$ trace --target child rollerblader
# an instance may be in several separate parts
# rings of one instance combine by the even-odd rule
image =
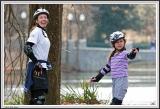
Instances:
[[[111,72],[112,82],[112,96],[113,96],[112,100],[111,105],[121,105],[122,103],[128,88],[128,59],[134,59],[139,50],[139,48],[133,48],[131,52],[129,54],[126,50],[125,46],[126,42],[125,38],[125,34],[119,31],[115,31],[117,32],[113,32],[110,36],[110,40],[114,49],[111,54],[106,65],[102,68],[99,71],[98,75],[94,77],[92,77],[90,81],[93,82],[97,82],[102,79],[103,76],[108,73]]]

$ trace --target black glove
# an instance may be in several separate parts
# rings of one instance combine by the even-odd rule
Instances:
[[[102,79],[104,75],[100,73],[97,73],[99,74],[95,77],[92,77],[91,80],[91,82],[100,82],[98,81]]]
[[[139,48],[137,48],[139,47],[135,48],[131,51],[134,52],[135,50],[136,49],[137,49],[139,53]]]

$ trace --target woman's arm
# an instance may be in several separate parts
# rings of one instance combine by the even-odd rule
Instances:
[[[42,75],[42,66],[40,62],[39,63],[33,52],[32,46],[35,44],[31,42],[26,42],[26,44],[24,46],[24,51],[26,55],[30,58],[35,65],[35,68],[34,68],[36,72],[35,73],[39,76],[41,73]],[[39,73],[40,73],[40,74],[39,75]]]

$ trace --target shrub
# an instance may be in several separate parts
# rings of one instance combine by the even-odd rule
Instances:
[[[92,83],[87,82],[83,80],[84,81],[80,83],[80,88],[81,88],[83,93],[81,95],[78,90],[76,92],[76,89],[75,89],[69,85],[65,85],[65,86],[69,92],[66,92],[65,96],[64,94],[61,94],[61,103],[64,104],[71,104],[75,103],[76,105],[76,103],[81,104],[83,103],[88,104],[99,104],[101,103],[97,100],[96,96],[97,98],[97,91],[98,87],[97,86],[96,87],[94,83],[92,86]]]

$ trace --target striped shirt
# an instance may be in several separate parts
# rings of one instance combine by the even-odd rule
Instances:
[[[128,60],[127,56],[128,52],[125,50],[117,54],[112,57],[111,56],[111,60],[109,64],[110,64],[111,68],[111,74],[112,78],[114,78],[128,76]]]
[[[124,77],[128,76],[128,56],[126,55],[130,54],[125,50],[117,54],[115,54],[112,58],[111,56],[111,60],[107,62],[106,66],[102,68],[101,68],[99,72],[103,74],[105,74],[111,71],[111,74],[112,78]]]

